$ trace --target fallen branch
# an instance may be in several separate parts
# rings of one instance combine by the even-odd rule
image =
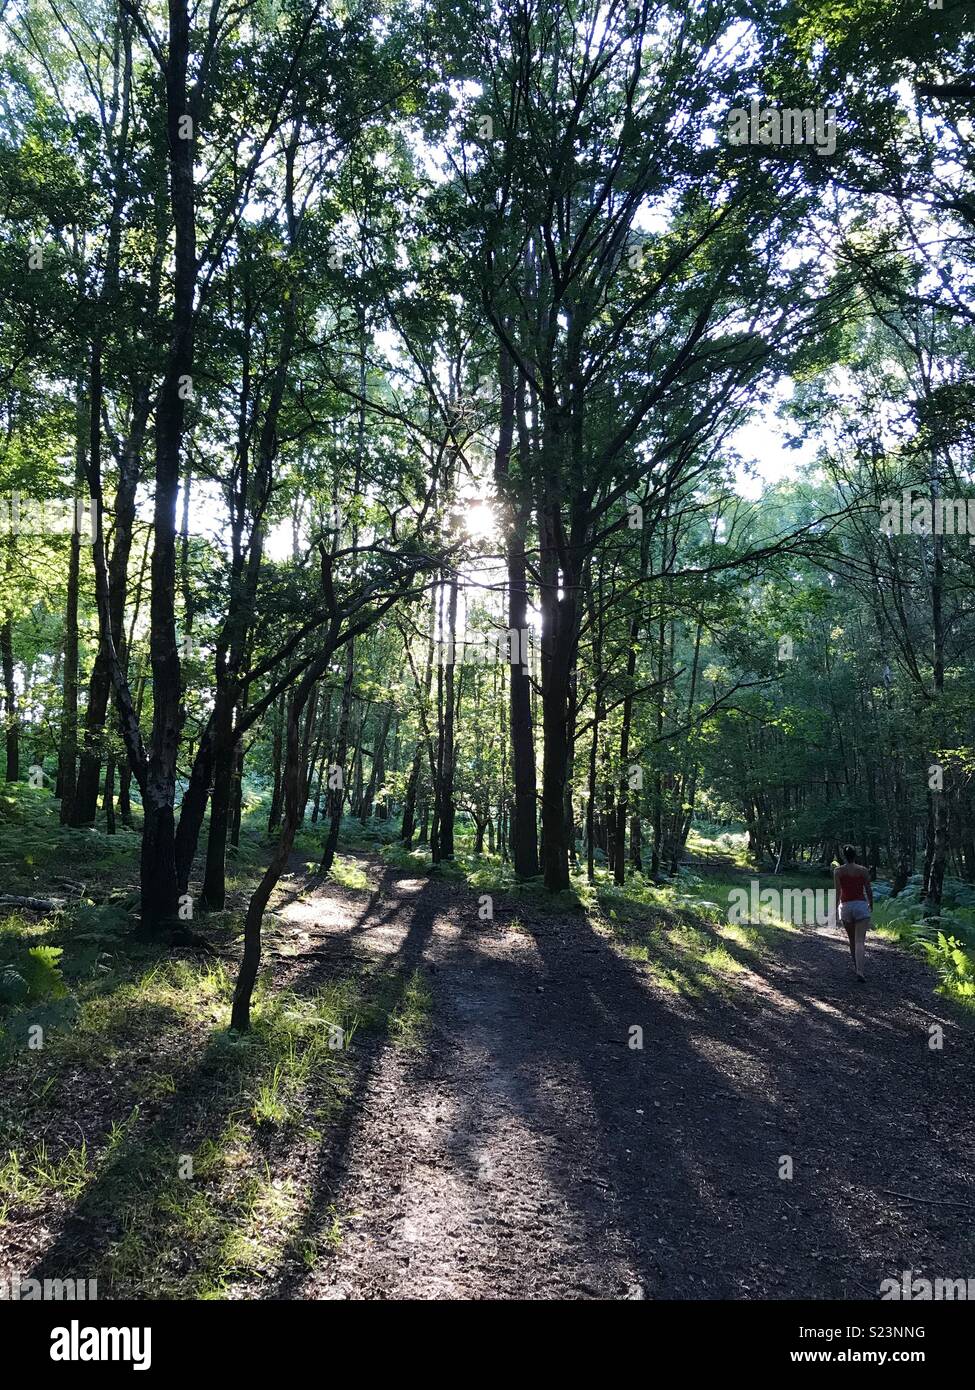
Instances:
[[[877,1192],[905,1200],[937,1205],[944,1205],[969,1208],[971,1204],[966,1202],[930,1198],[884,1189],[875,1189]]]
[[[60,910],[65,906],[65,899],[48,899],[4,894],[0,894],[0,906],[9,906],[25,908],[30,910],[48,912]]]
[[[80,884],[73,880],[58,876],[53,876],[53,882],[69,889],[79,896],[84,896],[87,884]]]

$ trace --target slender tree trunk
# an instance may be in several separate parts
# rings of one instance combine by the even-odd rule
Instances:
[[[6,782],[17,782],[20,776],[19,757],[19,730],[14,669],[12,616],[7,610],[0,628],[0,665],[2,669],[4,704],[5,749],[6,755],[5,778]]]
[[[570,887],[568,840],[565,809],[570,750],[569,729],[572,668],[578,634],[578,574],[563,575],[563,598],[557,596],[557,579],[550,579],[542,588],[542,707],[544,742],[542,796],[543,847],[542,855],[545,886],[551,892],[562,891]]]
[[[179,821],[175,838],[175,852],[179,892],[184,894],[187,890],[214,777],[218,743],[216,724],[220,720],[226,724],[225,693],[219,689],[216,704],[201,732],[199,744],[191,763],[189,779],[181,801]],[[229,738],[229,726],[224,731],[225,738]]]
[[[614,870],[614,882],[621,887],[625,882],[626,860],[626,831],[629,812],[629,748],[633,711],[633,691],[635,680],[637,650],[641,624],[641,613],[639,605],[635,605],[629,628],[629,640],[626,665],[626,681],[620,738],[620,784],[616,810],[616,836]],[[649,529],[646,529],[641,540],[641,576],[646,572],[649,550]]]
[[[632,868],[639,874],[643,873],[642,850],[642,824],[640,814],[636,813],[631,817],[630,826],[630,860]]]
[[[587,882],[591,884],[595,881],[595,848],[598,748],[599,720],[600,711],[597,697],[593,720],[588,773],[588,790],[586,812],[586,866]]]
[[[243,796],[242,789],[245,751],[242,737],[236,743],[234,755],[234,766],[232,787],[230,843],[235,850],[239,848],[242,822],[242,802]]]
[[[453,573],[447,585],[447,626],[449,659],[444,669],[444,692],[441,751],[439,762],[437,859],[453,860],[454,855],[454,833],[455,815],[454,784],[456,755],[455,748],[455,649],[458,603],[458,577]]]
[[[106,832],[110,835],[116,834],[116,824],[114,800],[115,766],[115,759],[110,755],[106,764],[103,800],[103,809],[106,820]]]
[[[59,781],[61,797],[60,820],[61,825],[71,824],[76,787],[78,734],[79,639],[78,627],[81,539],[76,517],[70,544],[66,603],[61,734],[59,762]],[[77,392],[76,418],[77,424],[75,482],[76,497],[83,485],[86,473],[86,415],[82,386],[79,381]]]
[[[136,488],[147,420],[151,404],[148,389],[143,388],[133,407],[133,419],[119,466],[119,482],[114,511],[114,542],[108,569],[109,612],[116,648],[122,648],[128,570],[135,517]],[[71,823],[78,827],[94,824],[105,726],[111,689],[110,660],[106,644],[100,642],[90,678],[85,723],[84,745],[81,753]]]
[[[321,804],[329,749],[328,742],[330,734],[330,717],[325,720],[324,739],[324,744],[320,757],[317,770],[316,787],[311,820],[313,825],[318,823],[321,811]]]
[[[510,847],[516,877],[531,878],[539,873],[537,822],[537,790],[529,663],[526,537],[529,511],[523,499],[524,483],[512,480],[510,470],[516,412],[519,426],[519,460],[523,470],[528,464],[529,443],[522,390],[516,393],[514,367],[506,348],[501,346],[499,370],[501,413],[494,474],[501,494],[505,499],[508,600],[508,625],[510,637],[510,718],[511,764],[514,793],[511,805]]]
[[[394,708],[390,704],[386,708],[376,740],[369,780],[363,799],[360,816],[361,823],[366,823],[372,816],[374,802],[377,792],[381,788],[385,774],[385,751]]]
[[[131,786],[133,773],[130,760],[126,759],[121,768],[118,801],[119,818],[125,826],[132,828]],[[134,710],[137,725],[141,719],[146,683],[146,673],[140,670],[137,680],[134,703]]]
[[[175,796],[178,747],[182,723],[181,672],[175,621],[176,550],[176,516],[186,401],[192,389],[195,284],[197,272],[194,177],[194,143],[183,128],[189,113],[187,73],[190,49],[188,0],[169,0],[169,41],[165,73],[171,207],[173,213],[175,270],[170,344],[166,369],[156,406],[154,541],[151,569],[150,660],[153,684],[153,720],[143,795],[144,815],[141,865],[142,929],[150,934],[176,917],[179,899],[175,847]]]
[[[203,885],[201,896],[201,907],[206,910],[221,911],[226,903],[225,872],[226,848],[231,816],[232,777],[235,762],[236,746],[228,735],[221,742],[214,759],[213,782],[210,797],[210,817]]]
[[[345,765],[347,755],[355,669],[355,643],[351,641],[347,644],[346,665],[337,729],[334,765],[337,771],[331,776],[328,797],[329,825],[319,871],[326,875],[332,867],[337,847],[346,792],[346,786],[348,770]]]
[[[928,908],[938,912],[941,907],[948,843],[949,799],[945,782],[949,770],[942,765],[940,782],[929,793],[931,804],[931,827],[932,841],[925,883],[925,898]],[[936,710],[943,710],[945,657],[945,629],[943,607],[944,575],[943,534],[936,531],[932,536],[932,567],[931,590],[932,620],[932,670]],[[932,515],[936,515],[940,492],[936,455],[932,453],[931,488]]]
[[[272,795],[268,821],[268,833],[272,834],[280,822],[282,789],[283,782],[282,773],[282,765],[284,746],[284,733],[286,721],[285,693],[281,692],[275,717],[272,747],[272,765],[273,780]]]
[[[301,787],[301,742],[300,725],[304,708],[316,682],[327,665],[328,653],[323,653],[313,664],[299,682],[288,705],[285,733],[285,759],[283,775],[284,811],[282,827],[275,853],[249,903],[245,918],[243,955],[234,993],[230,1029],[240,1032],[248,1031],[250,1024],[250,1007],[261,959],[263,915],[271,895],[287,864],[293,846],[299,818]]]
[[[402,824],[400,839],[405,849],[409,850],[412,846],[412,842],[415,831],[415,814],[421,765],[422,753],[418,745],[415,752],[405,794]]]

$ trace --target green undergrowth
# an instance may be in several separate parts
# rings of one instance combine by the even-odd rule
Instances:
[[[353,891],[370,891],[375,888],[375,884],[363,867],[360,861],[353,857],[336,855],[325,879]],[[318,876],[320,860],[307,860],[304,866],[309,875]]]
[[[0,793],[0,891],[14,895],[72,899],[97,892],[113,893],[120,898],[137,892],[139,834],[118,822],[117,833],[109,836],[103,828],[74,830],[59,825],[60,804],[47,789],[33,788],[26,783],[8,783]]]
[[[676,994],[698,999],[710,991],[725,992],[731,988],[735,976],[743,974],[774,940],[775,928],[769,925],[734,926],[727,922],[725,908],[714,888],[720,886],[691,874],[682,874],[671,884],[655,885],[632,874],[620,887],[607,871],[596,870],[595,883],[588,888],[586,905],[591,922],[609,934],[623,954],[641,967],[659,987]]]
[[[431,866],[431,857],[429,851],[417,849],[413,850],[406,850],[401,844],[396,843],[385,846],[380,852],[381,858],[389,868],[410,870],[419,873],[427,872]]]
[[[750,867],[747,833],[721,829],[716,826],[696,825],[689,830],[685,851],[694,858],[707,860],[711,864],[717,861],[731,868],[744,869]]]
[[[628,871],[624,885],[617,885],[608,869],[597,867],[591,885],[582,870],[573,874],[570,889],[554,895],[548,893],[541,878],[517,880],[510,866],[496,856],[458,856],[457,863],[474,893],[500,897],[504,904],[530,916],[584,912],[595,927],[609,934],[625,955],[642,966],[662,988],[694,997],[710,989],[724,989],[763,953],[773,948],[783,931],[797,930],[788,922],[766,913],[761,922],[736,924],[729,920],[729,898],[733,890],[747,887],[748,880],[729,857],[728,867],[703,876],[684,866],[671,882],[660,884]],[[826,879],[784,875],[774,881],[778,888],[825,886]]]
[[[102,969],[78,974],[66,950],[64,984],[74,1006],[32,1046],[30,1028],[40,1015],[29,1003],[7,1018],[0,1106],[0,1242],[4,1221],[37,1219],[57,1233],[66,1217],[65,1237],[55,1236],[38,1269],[40,1277],[96,1277],[101,1297],[220,1298],[268,1290],[287,1270],[312,1265],[341,1238],[341,1219],[316,1185],[317,1158],[354,1094],[360,1070],[361,1039],[375,1038],[408,1053],[422,1052],[430,1025],[431,997],[421,972],[379,963],[360,974],[309,992],[275,991],[268,971],[258,981],[251,1030],[242,1036],[228,1032],[233,981],[225,965],[114,952]],[[56,929],[51,923],[12,928],[8,925],[1,940],[37,941]]]
[[[975,888],[957,879],[945,878],[940,911],[935,915],[921,898],[922,882],[920,875],[914,875],[897,897],[886,897],[875,903],[873,918],[879,935],[904,946],[927,961],[938,976],[937,993],[969,1008],[975,1008]]]

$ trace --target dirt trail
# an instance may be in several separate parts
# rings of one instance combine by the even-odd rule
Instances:
[[[812,1298],[877,1297],[880,1281],[911,1267],[930,1276],[975,1277],[971,1215],[975,1184],[973,1025],[936,997],[924,964],[895,949],[871,942],[868,986],[856,986],[845,945],[834,932],[811,929],[786,935],[723,995],[712,992],[695,1002],[664,991],[578,914],[529,920],[522,929],[477,920],[477,899],[466,888],[371,866],[383,879],[368,905],[328,888],[284,907],[287,926],[300,932],[301,955],[275,964],[298,987],[320,983],[354,957],[382,959],[405,979],[419,969],[432,993],[432,1025],[422,1054],[403,1053],[381,1037],[361,1041],[367,1058],[347,1120],[318,1179],[317,1210],[336,1209],[343,1229],[340,1248],[281,1294],[310,1298],[483,1297]],[[929,1026],[944,1026],[944,1049],[929,1048]],[[642,1051],[628,1046],[634,1025],[644,1030]]]

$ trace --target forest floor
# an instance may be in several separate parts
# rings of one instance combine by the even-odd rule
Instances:
[[[289,1105],[286,1082],[305,1043],[261,1030],[259,1083],[240,1093],[226,1081],[241,1049],[225,1043],[226,990],[211,967],[191,964],[159,994],[168,966],[149,969],[153,990],[127,985],[87,1026],[88,1042],[50,1046],[44,1070],[13,1069],[3,1148],[22,1135],[11,1116],[31,1115],[44,1140],[41,1160],[21,1143],[0,1187],[0,1273],[34,1277],[99,1275],[101,1297],[396,1298],[877,1298],[883,1278],[975,1276],[971,1214],[975,1188],[975,1016],[935,996],[929,967],[890,942],[868,941],[868,984],[857,985],[842,934],[817,926],[738,934],[687,916],[546,907],[536,896],[495,892],[493,920],[480,920],[476,889],[358,854],[358,888],[312,879],[296,859],[277,896],[265,956],[276,997],[298,1002],[274,1018],[298,1018],[304,1000],[331,1001],[316,1021],[344,1017],[350,1037],[324,1070],[306,1063]],[[171,1168],[183,1151],[198,1155],[194,1181],[174,1182]],[[197,970],[192,1013],[176,1001]],[[943,1047],[930,1047],[932,1024],[943,1028]]]
[[[835,931],[813,927],[777,934],[774,954],[744,951],[721,987],[690,996],[661,986],[581,912],[560,917],[519,907],[517,924],[481,922],[469,891],[386,869],[376,902],[356,919],[333,910],[324,919],[313,895],[290,909],[309,944],[292,969],[306,978],[329,973],[333,951],[364,950],[426,974],[431,996],[429,1037],[419,1058],[374,1042],[342,1148],[331,1156],[328,1199],[342,1215],[343,1237],[335,1253],[302,1281],[302,1296],[459,1298],[482,1297],[818,1298],[877,1296],[881,1280],[909,1268],[967,1276],[975,1267],[970,1216],[975,1189],[975,1079],[972,1018],[933,999],[928,968],[891,945],[871,947],[868,985],[857,986],[846,946]],[[928,1047],[934,1021],[946,1030],[943,1050]],[[633,1025],[643,1029],[642,1050],[630,1046]]]

